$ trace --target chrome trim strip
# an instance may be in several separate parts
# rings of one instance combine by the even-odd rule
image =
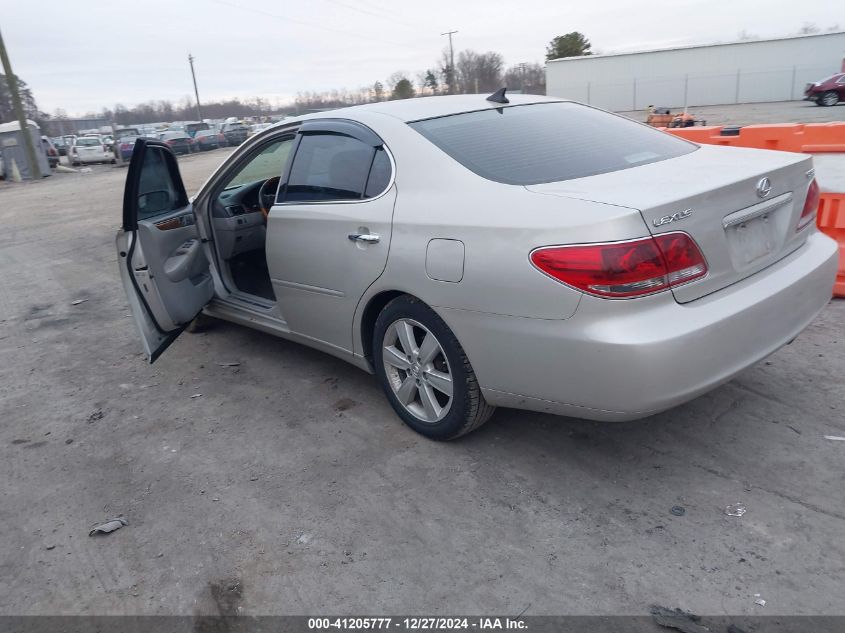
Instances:
[[[724,217],[722,223],[725,229],[738,225],[765,214],[792,202],[793,196],[792,192],[788,192],[773,199],[759,203],[732,213]]]
[[[300,283],[272,278],[271,281],[274,284],[294,289],[337,297],[343,297],[346,295],[343,291],[304,284]]]

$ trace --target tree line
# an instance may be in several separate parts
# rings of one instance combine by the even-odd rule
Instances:
[[[398,99],[447,94],[490,93],[506,85],[510,90],[533,94],[545,94],[545,67],[539,63],[533,62],[506,66],[503,56],[495,51],[479,52],[469,49],[456,52],[453,63],[449,50],[445,48],[433,66],[414,72],[396,71],[387,78],[356,89],[338,89],[320,92],[299,92],[292,103],[274,103],[260,97],[204,102],[200,105],[202,118],[220,119],[228,117],[261,117],[271,114],[299,114],[310,111]],[[177,103],[166,100],[152,100],[129,107],[120,103],[97,112],[86,112],[83,118],[101,118],[119,125],[139,124],[198,119],[196,103],[187,96]],[[590,41],[580,33],[574,32],[553,38],[546,50],[546,59],[590,54]],[[29,87],[18,78],[18,84],[28,117],[38,122],[45,134],[50,134],[50,121],[70,118],[63,109],[58,109],[51,115],[39,110]],[[5,78],[0,74],[0,122],[15,119]]]

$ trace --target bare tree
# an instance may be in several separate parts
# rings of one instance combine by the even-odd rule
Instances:
[[[459,53],[456,64],[457,84],[460,93],[492,92],[502,86],[502,74],[504,63],[502,56],[494,52],[480,53],[470,50],[465,50]]]
[[[806,35],[818,33],[820,29],[816,25],[815,23],[809,22],[805,22],[802,26],[797,33]]]
[[[524,63],[509,68],[504,75],[504,85],[513,90],[519,90],[525,94],[545,94],[546,90],[545,77],[545,67],[537,63]]]

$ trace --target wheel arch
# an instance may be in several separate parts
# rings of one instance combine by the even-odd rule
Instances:
[[[372,351],[373,337],[376,320],[383,309],[389,302],[402,295],[415,296],[410,293],[398,290],[382,290],[369,298],[362,312],[359,332],[360,336],[362,355],[372,370],[374,370]]]

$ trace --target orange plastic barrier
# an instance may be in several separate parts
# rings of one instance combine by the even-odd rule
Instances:
[[[817,224],[822,231],[837,241],[839,245],[839,266],[833,294],[839,297],[845,297],[845,193],[822,193],[818,213]]]
[[[742,127],[736,135],[722,135],[723,126],[706,126],[682,128],[658,128],[675,135],[699,143],[786,151],[815,153],[820,152],[845,152],[845,122],[832,122],[834,123],[751,125]]]
[[[658,128],[696,143],[808,153],[833,152],[845,152],[845,122],[834,123],[754,125],[742,127],[735,135],[722,135],[723,126],[706,126],[683,128]],[[845,297],[845,193],[828,193],[821,193],[817,222],[819,229],[839,243],[839,266],[833,294],[839,297]]]

